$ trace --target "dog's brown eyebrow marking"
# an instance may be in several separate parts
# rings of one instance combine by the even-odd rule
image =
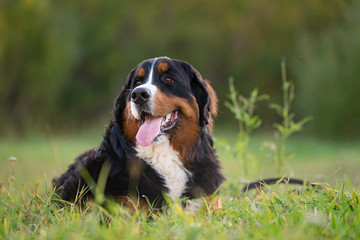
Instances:
[[[166,72],[168,70],[169,66],[167,62],[160,62],[157,67],[158,72],[163,73],[161,72]]]
[[[142,67],[141,66],[138,70],[137,75],[139,77],[144,77],[145,75],[145,69]]]

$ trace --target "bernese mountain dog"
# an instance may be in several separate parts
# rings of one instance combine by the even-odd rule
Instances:
[[[61,198],[68,201],[77,201],[80,191],[83,190],[82,200],[94,198],[94,192],[89,188],[93,187],[91,183],[98,183],[102,168],[106,165],[108,169],[104,192],[106,196],[122,201],[125,205],[130,206],[126,202],[135,197],[142,206],[150,204],[154,207],[161,207],[166,203],[165,195],[174,201],[199,198],[213,195],[225,179],[223,174],[213,146],[214,140],[212,134],[213,117],[217,115],[217,97],[209,82],[203,79],[198,71],[187,62],[171,59],[167,57],[161,57],[143,61],[130,72],[126,83],[116,100],[114,106],[114,116],[107,127],[103,139],[98,147],[89,150],[77,157],[65,173],[58,178],[53,180],[53,184]],[[220,201],[216,201],[216,208],[220,207]]]

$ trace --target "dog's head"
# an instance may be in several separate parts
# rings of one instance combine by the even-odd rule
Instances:
[[[217,109],[217,99],[214,91],[207,81],[203,80],[198,71],[189,64],[185,62],[164,57],[160,57],[143,61],[134,69],[130,73],[123,90],[115,103],[115,110],[116,118],[121,118],[123,122],[123,128],[125,136],[130,140],[144,146],[157,142],[166,137],[172,141],[176,141],[180,144],[191,143],[195,138],[199,136],[200,129],[204,127],[211,131],[212,125],[212,117],[216,115]]]

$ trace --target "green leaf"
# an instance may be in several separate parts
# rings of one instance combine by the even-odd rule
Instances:
[[[270,108],[276,110],[277,114],[281,116],[282,116],[283,111],[283,107],[278,104],[275,104],[273,103],[269,105]]]
[[[256,87],[251,93],[250,99],[256,99],[258,94],[258,90]]]
[[[258,103],[258,101],[267,100],[270,98],[269,95],[265,94],[264,95],[258,96],[256,100]]]
[[[277,129],[283,134],[284,134],[285,129],[284,128],[281,124],[277,123],[275,123],[274,122],[273,127]]]
[[[308,122],[314,119],[313,118],[312,116],[307,116],[309,117],[306,117],[299,122],[298,123],[302,125],[300,126],[302,126]]]

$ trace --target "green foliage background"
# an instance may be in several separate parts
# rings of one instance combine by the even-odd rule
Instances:
[[[289,75],[297,87],[296,92],[295,111],[299,117],[310,115],[314,117],[309,132],[324,137],[360,137],[360,108],[356,106],[360,101],[360,83],[357,78],[360,74],[359,21],[360,4],[354,1],[318,0],[288,1],[282,0],[276,1],[250,0],[242,1],[198,0],[171,1],[159,0],[146,2],[142,1],[90,0],[86,1],[14,0],[0,0],[0,134],[4,136],[27,133],[31,128],[45,131],[47,125],[59,132],[79,129],[109,117],[113,100],[126,80],[127,73],[139,62],[145,59],[163,55],[188,61],[202,73],[204,77],[211,80],[221,100],[218,124],[229,123],[231,114],[223,105],[228,88],[228,76],[234,76],[236,89],[246,95],[257,86],[260,93],[268,93],[274,102],[281,102],[280,59],[282,55],[287,57]],[[264,120],[264,127],[270,127],[276,116],[266,105],[260,106],[260,115]]]

